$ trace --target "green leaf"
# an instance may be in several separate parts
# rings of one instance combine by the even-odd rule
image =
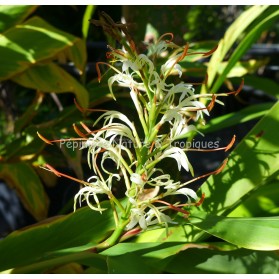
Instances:
[[[250,75],[246,75],[248,76],[245,76],[245,85],[251,86],[256,89],[259,90],[261,90],[268,94],[277,98],[278,100],[279,96],[279,86],[277,82],[271,79],[257,76]]]
[[[219,274],[279,274],[279,256],[277,251],[255,251],[243,249],[239,249],[228,251],[221,249],[219,245],[216,246],[216,243],[209,243],[208,246],[202,245],[196,248],[189,245],[189,248],[184,251],[182,251],[172,258],[172,259],[165,268],[165,272],[171,273],[204,274],[218,273]]]
[[[24,206],[37,220],[41,220],[47,217],[49,200],[44,191],[44,189],[38,176],[31,166],[27,163],[23,162],[9,164],[8,163],[0,164],[0,178],[4,180],[10,187],[15,189],[20,199]]]
[[[32,130],[30,129],[26,129],[30,132],[24,131],[22,134],[19,138],[15,139],[9,143],[5,144],[5,146],[2,153],[5,160],[6,161],[11,160],[9,161],[29,160],[33,158],[37,154],[44,148],[45,144],[43,141],[38,138],[37,134],[37,130],[30,131]]]
[[[120,243],[102,252],[100,254],[108,257],[108,272],[111,273],[157,273],[162,271],[169,261],[170,259],[169,257],[177,253],[182,249],[185,244],[183,243],[162,243]]]
[[[186,225],[172,226],[171,225],[168,229],[164,228],[151,229],[146,231],[142,232],[132,239],[130,241],[135,243],[158,242],[166,243],[167,242],[190,242],[195,240],[195,239],[202,233],[191,225],[187,224]],[[180,225],[183,222],[181,221]]]
[[[249,33],[242,39],[237,47],[232,54],[228,61],[227,67],[225,67],[219,76],[214,84],[211,88],[212,92],[217,92],[217,91],[220,87],[230,71],[236,63],[250,47],[256,40],[260,35],[261,33],[262,32],[273,24],[275,20],[279,18],[279,12],[278,8],[270,7],[272,8],[268,9],[268,13],[262,14],[265,16],[256,24],[255,24]]]
[[[204,212],[195,210],[191,215],[190,221],[193,225],[206,232],[242,248],[258,250],[279,250],[279,239],[278,235],[279,227],[279,216],[275,217],[242,218],[244,217],[235,218],[211,215]]]
[[[8,79],[17,74],[24,71],[35,64],[43,60],[50,59],[56,56],[60,52],[74,45],[74,43],[79,39],[69,34],[59,30],[49,24],[39,17],[33,17],[22,24],[8,30],[0,36],[0,64],[6,66],[0,68],[0,80]]]
[[[257,191],[253,193],[233,211],[228,215],[231,217],[236,217],[240,216],[247,217],[260,216],[262,217],[279,215],[279,181],[275,179],[275,181],[258,189]]]
[[[37,6],[27,5],[1,5],[0,8],[0,33],[2,33],[9,28],[23,21],[31,14],[36,10]]]
[[[23,114],[17,119],[16,120],[14,126],[14,133],[16,134],[20,132],[25,126],[27,126],[36,115],[38,111],[43,100],[43,94],[40,92],[36,92],[36,94],[34,98],[32,103],[28,106]]]
[[[44,260],[59,255],[69,254],[77,251],[84,250],[84,246],[88,248],[93,247],[107,237],[109,232],[114,229],[114,223],[111,211],[109,210],[105,211],[101,214],[86,207],[78,210],[74,213],[62,217],[58,216],[53,218],[48,219],[36,225],[25,228],[22,230],[13,232],[4,239],[0,241],[0,254],[5,255],[5,259],[0,262],[0,270],[5,270],[34,263],[35,262]],[[101,205],[106,208],[110,207],[109,202],[105,202]],[[92,257],[94,257],[95,253],[92,253]]]
[[[88,32],[90,24],[90,20],[96,8],[96,6],[94,5],[87,5],[83,18],[82,25],[82,30],[83,38],[86,39],[88,35]]]
[[[263,12],[267,10],[268,6],[254,6],[250,8],[246,11],[241,14],[227,30],[224,36],[220,41],[218,45],[218,49],[214,53],[211,58],[208,67],[208,82],[207,84],[208,88],[211,88],[216,75],[220,64],[224,59],[228,52],[241,35],[256,18],[260,16]],[[228,69],[227,73],[230,71]]]
[[[253,105],[238,111],[237,113],[235,112],[227,114],[212,119],[204,126],[202,126],[198,129],[204,133],[208,133],[213,132],[229,127],[236,125],[240,123],[244,123],[251,120],[259,118],[265,115],[274,104],[275,103],[263,103],[265,104],[261,104]]]
[[[30,68],[24,72],[12,78],[13,81],[23,86],[30,88],[39,90],[43,92],[47,92],[49,93],[53,92],[58,93],[62,93],[73,92],[81,106],[86,108],[88,105],[89,98],[87,90],[74,78],[60,67],[53,63],[49,63],[47,64],[37,65]]]
[[[256,70],[261,67],[265,65],[269,62],[269,58],[260,60],[251,59],[247,61],[240,61],[236,62],[227,75],[226,78],[238,77],[242,77],[247,74],[249,73],[250,74],[255,73]],[[228,65],[228,62],[222,62],[219,66],[218,72],[221,74]],[[245,79],[245,85],[247,85],[246,82],[246,76]]]
[[[218,215],[227,215],[232,211],[240,204],[247,199],[250,194],[269,183],[278,176],[279,162],[279,150],[278,146],[279,130],[277,128],[279,120],[279,102],[277,102],[269,111],[255,126],[240,143],[230,155],[227,165],[221,173],[211,177],[201,186],[200,191],[204,193],[206,197],[203,203],[203,207],[207,212],[211,212]]]
[[[86,41],[85,41],[81,39],[77,39],[77,40],[74,45],[66,50],[66,55],[69,59],[69,60],[73,62],[75,66],[79,71],[79,73],[81,76],[84,72],[87,60],[87,54],[86,45]]]

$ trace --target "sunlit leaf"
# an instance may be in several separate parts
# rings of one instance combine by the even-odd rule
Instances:
[[[82,25],[82,30],[83,38],[85,39],[87,38],[90,24],[90,22],[89,22],[96,8],[96,6],[94,5],[87,5],[83,18]]]
[[[279,215],[279,181],[275,179],[275,181],[258,189],[258,190],[253,193],[244,201],[233,211],[228,215],[231,217],[235,217],[240,216],[247,217],[260,216],[258,217],[267,216],[274,216]]]
[[[279,239],[278,235],[279,227],[279,217],[260,217],[256,218],[232,217],[215,216],[202,211],[195,210],[191,215],[190,221],[193,225],[206,232],[242,248],[258,250],[279,250]]]
[[[239,61],[235,63],[235,64],[229,72],[226,77],[226,78],[239,77],[243,77],[244,75],[253,73],[259,68],[267,64],[269,60],[270,59],[266,59],[260,60],[261,59],[255,60],[256,59],[251,59],[247,61]],[[219,65],[219,69],[218,72],[220,73],[224,71],[228,64],[228,62],[223,62]],[[245,81],[245,84],[246,86],[246,82]],[[246,81],[246,77],[245,80]]]
[[[8,30],[0,36],[0,64],[6,66],[0,68],[0,80],[8,79],[17,74],[27,69],[31,66],[41,61],[55,57],[60,52],[74,45],[77,40],[77,38],[70,34],[59,30],[52,26],[42,19],[38,17],[34,17],[21,24]]]
[[[220,74],[211,89],[213,93],[214,92],[217,92],[223,82],[227,76],[227,75],[236,63],[250,47],[260,35],[262,31],[263,31],[269,27],[273,24],[275,20],[279,18],[279,10],[275,7],[271,6],[267,11],[267,13],[263,13],[261,18],[260,19],[246,35],[242,39],[230,57],[227,65]],[[256,7],[261,7],[259,6],[253,6]],[[243,12],[242,17],[244,14]]]
[[[279,131],[277,128],[279,121],[279,102],[277,102],[269,111],[255,126],[240,143],[230,155],[227,165],[223,171],[219,174],[211,177],[204,183],[200,189],[205,194],[206,198],[203,203],[203,207],[207,212],[211,212],[218,215],[227,215],[242,202],[246,200],[250,194],[272,181],[278,175],[279,163],[279,149],[278,145]]]
[[[24,20],[31,14],[36,10],[37,6],[27,5],[1,5],[0,8],[0,33],[2,33],[9,28],[23,21]]]
[[[208,67],[208,77],[209,75],[207,86],[212,89],[213,82],[218,72],[219,66],[224,59],[230,49],[240,36],[250,24],[266,10],[269,6],[253,6],[242,13],[230,26],[226,32],[223,39],[219,42],[218,48],[214,53],[211,58]],[[227,73],[230,71],[228,69]]]

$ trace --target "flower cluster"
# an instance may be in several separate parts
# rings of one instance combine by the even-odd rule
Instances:
[[[171,158],[175,160],[179,171],[182,169],[195,175],[187,156],[187,151],[193,151],[172,146],[172,141],[187,139],[193,131],[198,132],[195,123],[203,119],[204,115],[208,115],[215,102],[222,103],[216,98],[220,95],[237,94],[241,89],[234,92],[219,94],[196,94],[193,85],[181,81],[172,83],[182,78],[183,70],[179,63],[188,56],[199,54],[190,51],[189,46],[180,47],[172,42],[172,34],[164,34],[156,43],[147,45],[147,54],[138,54],[134,44],[130,41],[125,43],[123,49],[115,49],[111,47],[107,55],[110,59],[110,63],[98,62],[97,67],[99,82],[101,78],[101,72],[100,65],[105,65],[111,68],[115,73],[107,82],[111,93],[114,99],[116,95],[113,89],[115,85],[128,89],[140,122],[140,127],[136,127],[132,120],[122,113],[117,111],[107,111],[96,120],[94,124],[102,122],[102,129],[94,130],[82,123],[81,124],[86,133],[82,132],[75,126],[76,131],[86,143],[82,146],[88,150],[88,163],[95,174],[86,181],[77,180],[84,186],[75,196],[75,202],[85,200],[91,209],[101,212],[107,208],[102,208],[98,198],[98,194],[107,194],[115,214],[116,227],[120,221],[119,214],[121,214],[121,220],[125,220],[125,229],[129,230],[138,225],[144,231],[148,226],[156,224],[165,224],[173,222],[166,210],[172,209],[188,217],[187,207],[200,204],[204,197],[199,200],[195,192],[186,186],[199,178],[220,172],[225,163],[216,171],[191,180],[186,182],[175,181],[164,170],[157,168],[157,164],[166,158]],[[125,205],[115,197],[112,188],[112,180],[123,181],[126,188],[126,197]],[[174,195],[186,196],[187,204],[181,204],[178,200],[174,205],[167,202],[165,198]],[[115,170],[111,171],[105,167],[107,159],[115,163]],[[131,150],[123,144],[123,139],[128,139],[135,145]],[[46,168],[58,175],[63,175],[47,164]],[[233,144],[234,138],[228,146],[217,149],[227,151]],[[160,65],[155,62],[162,60],[166,53],[168,58]],[[210,55],[214,50],[201,54],[205,56]],[[54,142],[46,139],[39,134],[42,139],[48,143]],[[144,141],[139,140],[143,133]],[[170,36],[169,41],[164,38]]]

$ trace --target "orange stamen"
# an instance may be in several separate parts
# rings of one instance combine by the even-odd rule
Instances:
[[[81,137],[86,138],[86,135],[79,130],[75,124],[73,124],[73,127],[76,133]]]
[[[80,122],[81,126],[85,129],[84,130],[90,134],[93,132],[82,122]]]
[[[53,167],[48,164],[45,164],[46,169],[47,168],[56,175],[56,176],[61,177],[61,176],[60,172],[59,172],[53,168]]]
[[[188,54],[188,56],[193,55],[202,54],[203,57],[209,56],[217,50],[218,46],[218,45],[214,47],[214,48],[207,52],[193,52]]]
[[[58,171],[48,164],[45,164],[45,167],[52,172],[57,176],[60,177],[62,176],[70,179],[79,183],[89,185],[91,184],[84,181],[80,180],[76,178],[62,173]]]
[[[235,91],[233,91],[225,94],[229,95],[235,95],[235,96],[239,94],[242,89],[244,85],[244,80],[243,78],[239,86],[239,88]]]
[[[84,113],[85,111],[100,112],[106,112],[109,110],[101,109],[90,109],[81,107],[76,100],[75,98],[74,100],[75,106],[76,106],[78,110]]]
[[[75,105],[79,111],[80,110],[82,112],[84,112],[84,108],[81,107],[78,103],[74,97],[74,101]]]
[[[235,135],[234,135],[231,141],[227,146],[225,150],[225,152],[229,150],[233,145],[235,141],[236,137]]]
[[[216,97],[213,93],[212,99],[208,106],[207,105],[207,110],[210,112],[213,108],[215,104]]]
[[[195,204],[196,206],[200,206],[203,202],[205,198],[205,193],[202,193],[201,199],[196,203]]]
[[[172,42],[174,37],[173,33],[169,32],[170,33],[166,33],[161,36],[158,40],[158,42],[162,40],[165,36],[171,36],[171,39],[169,40],[165,40],[166,43],[168,43]]]
[[[150,154],[151,153],[155,144],[155,141],[153,141],[149,150]]]
[[[213,173],[218,174],[221,172],[222,172],[226,165],[228,161],[228,159],[229,158],[225,159],[221,166]]]
[[[179,62],[184,59],[184,58],[187,54],[189,48],[189,44],[187,43],[184,48],[182,55],[178,58],[175,64]]]
[[[213,49],[208,52],[204,53],[203,56],[209,56],[215,52],[217,50],[218,46],[217,44]]]
[[[108,63],[104,62],[97,62],[96,65],[96,69],[98,76],[98,82],[102,81],[101,80],[101,76],[102,78],[101,73],[100,69],[99,64],[101,64],[105,65],[110,66]]]
[[[44,137],[37,131],[37,134],[41,140],[42,140],[46,143],[52,145],[52,142],[47,139]]]
[[[191,206],[200,206],[203,202],[205,198],[205,193],[202,193],[202,195],[199,201],[194,203],[189,203],[176,205],[176,207]]]

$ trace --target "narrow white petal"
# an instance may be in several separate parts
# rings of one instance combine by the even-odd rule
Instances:
[[[190,197],[195,200],[199,199],[198,198],[196,194],[196,192],[191,189],[187,188],[180,188],[182,189],[178,189],[176,192],[176,193],[186,195],[184,196]]]

